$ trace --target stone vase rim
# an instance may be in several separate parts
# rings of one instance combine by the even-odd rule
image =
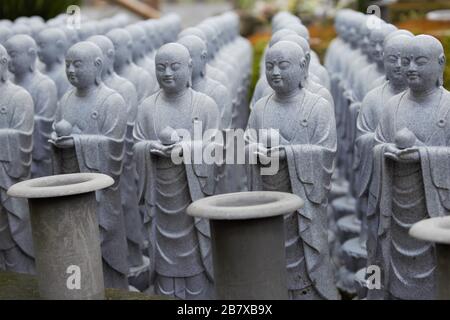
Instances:
[[[110,176],[99,173],[75,173],[71,174],[66,174],[47,176],[28,180],[20,182],[10,187],[7,192],[7,196],[32,199],[37,198],[48,198],[59,197],[82,194],[87,193],[106,188],[114,184],[114,180]]]
[[[420,240],[441,244],[445,244],[450,245],[450,216],[446,217],[436,217],[423,220],[416,223],[411,227],[409,231],[409,235]]]
[[[248,191],[244,192],[231,193],[207,197],[196,201],[187,208],[188,215],[200,218],[204,218],[214,220],[240,220],[266,218],[291,213],[304,206],[304,201],[295,194],[282,192],[268,191]]]

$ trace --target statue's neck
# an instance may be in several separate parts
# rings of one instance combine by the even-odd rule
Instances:
[[[17,74],[14,75],[16,83],[26,83],[31,80],[34,76],[36,72],[37,71],[33,71],[29,70],[23,73]]]
[[[51,63],[45,65],[45,69],[47,73],[53,72],[53,71],[57,70],[58,67],[62,67],[63,65],[63,60],[57,59],[59,60],[54,61]]]
[[[408,86],[407,85],[404,81],[400,82],[397,82],[390,80],[388,81],[391,91],[395,94],[397,94],[402,92],[406,90]]]
[[[300,89],[300,87],[286,93],[277,93],[276,91],[275,96],[276,100],[280,102],[286,102],[291,100],[303,92],[301,87]]]
[[[192,86],[194,90],[202,86],[205,82],[206,81],[204,77],[200,74],[197,74],[199,75],[193,77],[192,80]]]
[[[91,95],[95,92],[97,91],[100,86],[101,85],[94,85],[89,87],[83,88],[77,88],[76,93],[77,96],[82,97],[86,97]]]
[[[421,91],[414,90],[410,90],[410,95],[414,98],[418,100],[422,100],[426,99],[431,96],[438,92],[440,89],[440,87],[434,86],[431,88],[429,88],[425,90],[419,90]]]
[[[175,92],[168,92],[163,90],[163,96],[165,100],[172,101],[179,100],[183,98],[188,93],[190,88],[186,87],[179,91]]]

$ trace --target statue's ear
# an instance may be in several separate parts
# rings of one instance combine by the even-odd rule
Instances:
[[[96,79],[95,83],[98,85],[100,85],[101,81],[101,73],[103,65],[103,62],[101,58],[99,57],[97,57],[94,62],[94,64],[97,70]]]
[[[203,52],[202,50],[201,57],[202,62],[203,61],[207,59],[207,52],[205,49]]]
[[[305,54],[305,58],[308,65],[310,64],[311,60],[311,56],[310,52],[308,52]]]
[[[109,49],[107,52],[107,57],[111,59],[113,59],[115,54],[115,53],[113,49]]]
[[[300,67],[304,70],[306,70],[308,62],[307,58],[306,57],[306,56],[302,58],[300,62]]]
[[[0,81],[5,82],[7,81],[8,74],[7,69],[6,67],[1,75],[0,73]],[[5,57],[1,57],[3,58],[0,60],[0,62],[2,65],[7,65],[8,61],[9,60]]]
[[[35,58],[37,55],[37,50],[35,48],[31,47],[30,49],[29,47],[28,54],[29,56],[33,58]]]
[[[439,63],[441,66],[445,66],[446,62],[446,57],[444,53],[442,53],[439,58]]]

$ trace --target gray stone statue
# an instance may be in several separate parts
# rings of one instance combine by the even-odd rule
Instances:
[[[58,93],[58,99],[60,99],[68,90],[72,88],[67,78],[65,71],[65,55],[69,45],[65,32],[58,28],[46,28],[39,33],[37,37],[37,44],[39,48],[38,56],[45,65],[44,73],[53,80],[57,87]]]
[[[130,267],[142,266],[143,262],[142,252],[143,238],[142,232],[143,222],[139,211],[137,195],[137,176],[135,164],[132,160],[133,158],[133,138],[132,134],[137,113],[137,93],[132,83],[124,78],[117,75],[114,70],[114,64],[115,52],[113,43],[105,36],[98,35],[88,38],[88,41],[92,42],[98,46],[102,51],[103,55],[102,79],[105,85],[119,93],[125,102],[127,113],[127,130],[125,140],[125,152],[123,162],[123,170],[120,182],[122,205],[125,222],[126,232],[128,243],[128,260]]]
[[[127,245],[121,203],[119,180],[122,170],[122,164],[124,153],[124,140],[126,132],[127,122],[126,105],[122,97],[103,83],[101,75],[103,62],[101,48],[90,42],[79,42],[68,50],[66,57],[66,70],[69,81],[75,88],[64,95],[60,102],[55,119],[54,130],[52,134],[52,141],[54,146],[55,168],[55,173],[98,172],[111,176],[115,181],[114,185],[99,192],[97,197],[104,279],[106,287],[128,289],[128,282]]]
[[[383,298],[394,299],[436,299],[436,259],[433,245],[418,240],[408,235],[409,228],[418,221],[430,217],[449,215],[450,208],[448,191],[450,187],[448,160],[449,155],[450,115],[450,93],[442,87],[443,72],[446,60],[442,45],[436,38],[426,35],[419,35],[410,40],[407,49],[402,51],[402,71],[406,77],[409,89],[391,98],[385,105],[381,114],[375,137],[373,177],[369,195],[368,214],[375,214],[379,217],[377,248],[381,253],[380,265],[383,273]]]
[[[363,222],[361,239],[364,243],[367,242],[368,261],[368,265],[374,265],[375,244],[377,237],[378,217],[375,215],[366,216],[368,194],[370,184],[373,165],[373,155],[372,150],[375,143],[375,132],[384,107],[389,99],[407,89],[406,73],[402,72],[401,63],[401,58],[406,51],[413,36],[403,35],[398,35],[386,39],[384,46],[384,67],[387,81],[379,87],[374,89],[367,94],[362,103],[357,120],[356,127],[357,131],[356,133],[354,157],[355,183],[355,190],[358,190],[357,195],[360,199],[363,211],[363,218],[366,217],[368,223]],[[368,233],[370,229],[370,239]]]
[[[248,176],[249,182],[249,190],[262,190],[292,192],[306,201],[303,208],[285,217],[285,238],[289,294],[292,299],[337,299],[338,295],[331,266],[327,235],[327,195],[330,185],[333,163],[336,151],[336,132],[333,108],[326,100],[302,88],[301,84],[307,69],[307,60],[301,47],[292,42],[280,41],[269,49],[266,56],[266,77],[274,92],[257,101],[251,112],[248,125],[249,139],[248,150],[252,153],[254,149],[259,155],[259,164],[249,166]],[[261,168],[276,157],[279,161],[278,169],[274,175],[261,175]],[[269,130],[273,133],[264,135],[261,129]],[[274,136],[278,137],[278,143],[271,142]],[[264,136],[269,136],[271,140],[268,144]]]
[[[32,164],[31,172],[33,177],[37,177],[49,175],[53,172],[52,164],[51,147],[48,141],[52,130],[52,125],[54,118],[57,105],[57,89],[55,83],[48,77],[39,72],[36,68],[37,50],[37,46],[34,40],[30,37],[26,35],[17,35],[8,39],[5,46],[11,59],[9,66],[9,70],[14,76],[14,82],[27,90],[33,98],[34,106],[34,122]]]
[[[26,90],[8,81],[8,55],[6,49],[0,44],[0,94],[1,98],[0,107],[0,144],[1,148],[0,159],[0,270],[24,273],[35,273],[33,248],[27,200],[7,196],[6,191],[13,185],[30,177],[31,163],[31,155],[34,121],[33,117],[34,111],[32,98]]]
[[[190,35],[192,36],[185,36],[177,41],[188,49],[192,62],[192,89],[205,94],[213,99],[219,108],[221,121],[220,126],[221,129],[228,129],[231,127],[232,115],[232,103],[227,89],[218,82],[208,77],[206,72],[207,56],[207,51],[206,44],[199,37]],[[224,165],[218,167],[216,194],[224,193],[228,192],[226,175],[227,173],[232,174]]]
[[[191,202],[214,193],[214,167],[202,161],[196,164],[189,160],[191,152],[195,150],[203,137],[194,137],[194,126],[200,126],[202,134],[209,130],[218,130],[220,121],[219,110],[214,100],[204,94],[195,91],[190,87],[192,68],[192,64],[188,50],[180,44],[170,43],[161,47],[155,56],[156,74],[161,90],[145,100],[139,108],[134,132],[135,142],[135,151],[139,180],[139,195],[141,203],[145,204],[153,218],[155,238],[155,293],[185,299],[203,299],[212,298],[212,268],[209,227],[209,223],[201,219],[195,219],[187,215],[186,209]],[[179,155],[181,150],[184,164],[173,162],[173,154]],[[182,135],[186,134],[187,129],[191,138],[184,136],[182,141],[177,143]],[[211,141],[205,137],[204,142]]]
[[[149,73],[144,69],[136,65],[133,61],[133,54],[132,50],[133,46],[133,42],[129,33],[123,29],[113,29],[105,35],[113,42],[115,50],[114,69],[118,75],[125,78],[133,83],[137,91],[139,103],[143,101],[152,91],[154,87],[154,81]]]

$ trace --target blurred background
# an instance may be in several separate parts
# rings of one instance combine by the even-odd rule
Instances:
[[[241,18],[241,33],[250,39],[254,47],[255,61],[254,72],[255,82],[258,74],[259,59],[263,49],[270,37],[270,19],[277,12],[281,10],[287,10],[300,16],[304,24],[308,26],[312,37],[311,44],[314,50],[322,57],[331,40],[336,36],[333,25],[333,18],[337,10],[348,7],[368,13],[367,8],[374,4],[381,8],[381,14],[384,19],[398,26],[409,30],[416,34],[427,33],[439,38],[444,45],[450,61],[450,0],[297,0],[146,0],[0,0],[0,19],[8,19],[13,20],[21,16],[30,16],[37,15],[42,17],[46,20],[66,11],[70,5],[77,5],[81,7],[82,15],[90,19],[102,18],[120,12],[124,12],[137,19],[142,18],[155,18],[165,13],[172,12],[178,13],[181,17],[184,27],[196,24],[207,17],[218,14],[231,9],[237,10]],[[450,62],[448,62],[445,77],[445,87],[450,90]]]

